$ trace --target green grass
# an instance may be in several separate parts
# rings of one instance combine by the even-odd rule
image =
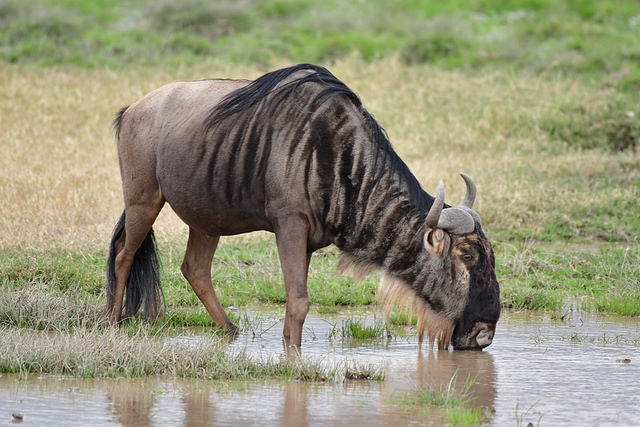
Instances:
[[[459,408],[451,409],[447,411],[447,421],[451,424],[457,426],[461,425],[464,426],[478,426],[482,424],[484,418],[484,414],[481,409],[473,408],[469,408],[463,407]]]
[[[640,248],[636,245],[586,244],[535,244],[515,245],[499,242],[496,246],[497,274],[501,284],[501,297],[504,305],[513,308],[562,310],[567,301],[579,300],[582,306],[603,312],[634,316],[640,315]],[[70,322],[81,323],[83,314],[98,311],[91,304],[104,304],[104,272],[106,257],[105,252],[47,251],[26,251],[13,248],[0,253],[0,273],[3,289],[22,289],[29,283],[28,289],[37,290],[19,298],[52,298],[63,299],[71,294],[76,302],[64,317]],[[277,254],[271,241],[252,243],[221,245],[214,259],[212,274],[218,296],[225,307],[261,303],[281,303],[286,300]],[[361,283],[336,272],[338,253],[333,249],[326,249],[313,258],[310,270],[309,291],[311,301],[319,312],[334,312],[339,305],[364,306],[374,303],[377,283],[375,275]],[[167,311],[162,321],[171,326],[215,326],[179,270],[181,249],[166,248],[160,251],[163,266],[162,279]],[[384,337],[388,332],[383,324],[363,325],[356,321],[349,321],[335,327],[337,336],[353,338]],[[389,325],[410,326],[407,312],[391,313]],[[28,324],[44,326],[50,317],[44,313],[33,313]],[[16,306],[7,299],[3,304],[11,308]],[[20,326],[14,320],[4,320],[9,324]],[[18,297],[1,294],[5,299]]]
[[[454,374],[449,382],[446,386],[438,387],[432,385],[404,394],[394,402],[401,404],[407,408],[440,409],[444,411],[444,417],[449,424],[456,425],[473,426],[481,424],[484,420],[484,414],[482,410],[472,406],[469,395],[469,391],[473,383],[471,379],[467,380],[460,391],[455,388],[457,374]]]
[[[106,251],[86,251],[82,252],[57,250],[45,251],[25,251],[16,248],[0,253],[0,277],[6,287],[19,288],[26,283],[43,283],[40,291],[46,293],[51,289],[66,292],[84,300],[104,299]],[[252,244],[230,245],[220,245],[213,262],[212,275],[217,294],[224,307],[261,303],[284,303],[286,298],[277,252],[273,242],[258,242]],[[376,278],[360,283],[349,277],[336,274],[337,254],[334,249],[319,251],[313,259],[310,267],[309,290],[311,303],[329,309],[342,305],[360,306],[372,304],[375,300]],[[173,326],[214,326],[191,287],[179,271],[184,248],[166,248],[160,248],[162,268],[161,276],[167,309],[167,322]]]
[[[369,325],[355,319],[347,319],[339,324],[335,324],[329,333],[329,339],[339,338],[344,339],[368,340],[375,339],[384,339],[390,337],[390,333],[383,321],[374,321],[374,323]]]
[[[582,306],[600,311],[632,316],[640,316],[640,246],[615,246],[591,247],[587,245],[572,244],[555,246],[534,245],[521,247],[505,246],[498,246],[498,257],[497,273],[501,280],[502,299],[507,306],[518,308],[535,309],[544,308],[561,310],[566,302],[573,300],[579,300]]]
[[[389,314],[388,323],[394,326],[412,326],[417,324],[417,316],[413,315],[412,316],[406,311],[394,311]]]
[[[494,0],[441,2],[430,0],[415,0],[406,2],[377,0],[346,4],[340,1],[246,0],[241,1],[165,0],[159,2],[144,0],[122,2],[103,0],[98,2],[37,0],[26,2],[3,0],[0,4],[0,58],[13,62],[46,64],[71,63],[83,66],[108,65],[126,65],[133,62],[151,65],[191,63],[212,57],[225,58],[232,61],[269,63],[276,57],[294,61],[325,62],[356,52],[367,61],[397,53],[408,63],[428,63],[447,68],[480,68],[502,66],[536,72],[559,72],[600,77],[628,90],[640,86],[640,41],[637,36],[640,4],[627,0],[585,1],[519,0],[503,2]]]

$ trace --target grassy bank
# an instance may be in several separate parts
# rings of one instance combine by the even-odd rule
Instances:
[[[147,326],[140,326],[139,330],[95,327],[61,331],[37,331],[0,326],[0,343],[3,349],[0,359],[0,373],[27,375],[32,374],[49,374],[91,378],[102,377],[136,377],[154,375],[215,380],[243,380],[259,378],[278,378],[292,380],[319,382],[352,379],[383,380],[384,374],[380,367],[351,362],[347,367],[342,364],[331,364],[311,358],[302,358],[292,361],[276,356],[266,359],[229,351],[224,341],[214,336],[209,342],[201,340],[195,345],[168,342],[165,337],[150,333]]]
[[[568,304],[585,309],[640,317],[640,247],[624,245],[538,245],[526,244],[522,246],[500,245],[499,253],[498,275],[501,279],[503,304],[508,307],[530,309],[548,309],[563,311]]]
[[[520,309],[549,309],[562,311],[566,303],[578,302],[582,308],[633,316],[640,316],[640,247],[636,245],[536,244],[515,245],[497,242],[497,272],[501,285],[503,306]],[[104,268],[107,252],[29,251],[15,249],[1,253],[0,266],[5,289],[19,289],[27,284],[44,284],[32,297],[47,299],[48,289],[73,296],[80,313],[65,315],[69,322],[81,323],[84,313],[93,314],[104,301]],[[220,302],[225,306],[240,306],[250,304],[276,304],[285,302],[285,292],[274,242],[268,240],[222,245],[213,261],[212,276]],[[349,276],[336,273],[338,251],[330,248],[321,251],[312,258],[308,285],[311,303],[326,311],[340,305],[359,306],[374,304],[377,285],[377,274],[360,283]],[[163,265],[162,279],[166,305],[164,322],[173,326],[215,326],[179,270],[184,248],[176,245],[163,248],[161,259]],[[358,336],[360,332],[377,337],[385,336],[385,325],[374,325],[374,331],[354,331],[362,325],[344,324],[336,327],[337,336]],[[0,300],[0,310],[13,310],[13,302]],[[22,326],[16,322],[7,320],[6,312],[0,312],[0,322]],[[32,316],[46,322],[51,316],[44,313]],[[403,321],[391,319],[393,323],[408,324],[408,318]]]

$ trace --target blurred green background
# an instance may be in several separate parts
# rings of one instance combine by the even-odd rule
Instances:
[[[487,67],[505,67],[537,73],[554,71],[600,80],[629,91],[640,89],[640,2],[620,0],[588,1],[554,0],[473,0],[469,1],[397,0],[316,1],[310,0],[163,0],[159,1],[77,0],[0,0],[0,57],[3,61],[44,65],[70,63],[86,67],[105,65],[120,67],[132,63],[155,65],[189,64],[213,57],[246,63],[271,64],[276,58],[297,62],[326,62],[355,52],[367,61],[398,54],[406,63],[428,63],[443,67],[475,70]]]

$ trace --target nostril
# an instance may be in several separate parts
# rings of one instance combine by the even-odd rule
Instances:
[[[477,345],[481,347],[485,347],[491,344],[493,339],[494,334],[493,331],[486,329],[481,330],[476,337],[476,341]]]

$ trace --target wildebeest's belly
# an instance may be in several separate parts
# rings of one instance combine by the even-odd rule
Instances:
[[[164,197],[179,217],[188,225],[212,235],[230,235],[259,230],[273,231],[272,226],[265,213],[264,183],[248,180],[244,172],[235,167],[236,159],[229,159],[221,153],[216,156],[211,146],[194,143],[163,141],[159,147],[156,174]]]
[[[191,227],[205,232],[210,235],[231,235],[260,230],[273,231],[271,224],[263,215],[250,208],[227,206],[223,203],[215,204],[217,200],[211,199],[209,203],[194,202],[190,199],[183,197],[175,197],[175,195],[171,195],[167,197],[167,201],[175,212],[185,223]]]

